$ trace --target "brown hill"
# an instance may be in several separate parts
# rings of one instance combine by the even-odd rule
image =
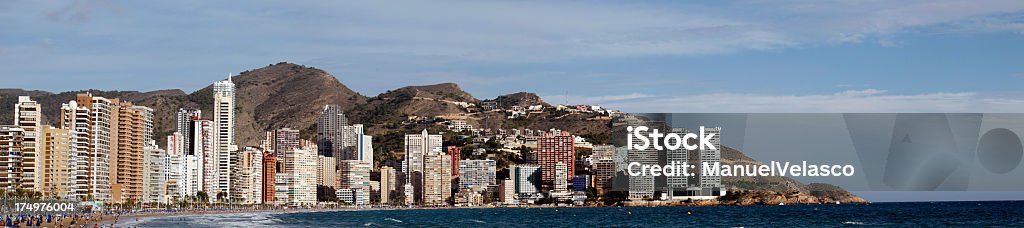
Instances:
[[[244,72],[232,79],[236,86],[236,143],[242,146],[258,145],[260,136],[265,131],[288,127],[302,130],[310,128],[315,122],[323,106],[329,104],[339,105],[346,109],[365,102],[366,98],[340,83],[336,77],[322,70],[295,64],[282,62],[258,69]],[[212,87],[208,86],[189,95],[189,100],[194,101],[203,112],[204,118],[209,118],[212,114]]]
[[[233,78],[236,88],[237,111],[236,130],[236,140],[239,145],[245,146],[258,144],[258,137],[263,131],[286,127],[298,129],[307,129],[313,125],[322,107],[327,104],[338,104],[347,109],[365,102],[366,98],[343,85],[333,76],[322,70],[290,63],[276,63],[263,68],[243,72]],[[73,100],[78,93],[89,92],[97,96],[122,99],[154,109],[154,132],[158,145],[164,146],[165,137],[173,131],[175,113],[180,107],[201,108],[204,118],[212,118],[212,87],[209,86],[187,95],[182,90],[163,90],[148,92],[124,91],[105,91],[93,90],[62,92],[57,94],[41,91],[29,91],[17,89],[0,89],[0,123],[7,124],[13,123],[13,109],[18,96],[28,95],[41,104],[45,122],[53,125],[58,118],[60,104]]]
[[[62,104],[75,99],[76,95],[80,93],[91,93],[95,95],[110,98],[118,98],[130,101],[136,101],[128,98],[131,97],[149,97],[148,93],[142,93],[134,91],[111,91],[89,90],[61,92],[56,94],[43,91],[29,91],[18,89],[0,89],[0,124],[13,124],[14,120],[14,107],[18,100],[18,96],[30,96],[32,99],[40,104],[43,114],[43,120],[45,124],[56,125],[56,122],[59,118],[59,111]]]
[[[496,103],[497,107],[502,108],[508,108],[514,106],[519,106],[524,107],[533,105],[537,105],[550,106],[550,105],[546,103],[537,95],[533,93],[527,92],[520,92],[516,93],[498,96],[497,98],[488,101],[492,101]]]
[[[469,111],[459,103],[471,104],[477,102],[476,98],[464,91],[457,85],[453,83],[444,83],[435,85],[409,86],[385,92],[367,100],[365,104],[357,105],[349,110],[349,114],[353,119],[365,124],[400,122],[410,116],[431,117],[445,115],[464,115]]]
[[[758,192],[767,192],[800,195],[813,196],[814,202],[822,202],[829,203],[837,201],[847,203],[856,203],[867,202],[851,193],[839,187],[829,184],[817,183],[803,184],[789,177],[775,176],[757,176],[753,177],[745,176],[722,177],[722,184],[728,187],[733,187],[744,190]],[[761,162],[748,157],[741,152],[732,148],[723,146],[721,156],[721,160],[723,164],[736,165],[761,165]]]

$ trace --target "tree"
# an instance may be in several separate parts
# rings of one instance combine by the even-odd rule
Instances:
[[[613,205],[620,202],[625,201],[628,199],[628,195],[626,192],[620,191],[613,191],[605,194],[602,198],[603,202],[604,200],[605,205]]]
[[[535,204],[539,205],[548,204],[553,204],[557,202],[558,201],[554,198],[548,197],[544,197],[546,198],[542,198],[535,201]]]
[[[203,191],[199,191],[198,193],[197,191],[196,198],[197,200],[204,203],[209,202],[209,197],[207,193]]]
[[[596,201],[597,199],[596,188],[592,187],[587,187],[586,190],[587,201]]]

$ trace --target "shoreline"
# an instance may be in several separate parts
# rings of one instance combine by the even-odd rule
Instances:
[[[589,208],[641,208],[662,207],[666,208],[673,207],[772,207],[799,206],[824,205],[833,205],[831,204],[797,204],[775,205],[768,204],[748,205],[737,205],[724,204],[720,205],[699,205],[677,206],[583,206],[579,207],[563,206],[539,206],[533,205],[526,207],[499,207],[485,206],[463,207],[418,207],[410,208],[404,207],[382,208],[332,208],[312,209],[278,210],[234,210],[212,211],[194,211],[169,213],[159,212],[147,212],[136,214],[120,216],[104,216],[96,222],[86,223],[89,224],[95,224],[101,227],[134,226],[144,227],[147,222],[151,219],[164,217],[198,215],[244,214],[252,213],[265,214],[317,213],[324,212],[365,211],[389,211],[412,210],[437,210],[460,209],[499,209],[503,208],[516,209],[569,209],[578,208],[582,209]],[[988,201],[939,201],[930,203],[945,202],[1014,202],[1020,200],[992,200]],[[921,203],[923,202],[878,202],[878,204]],[[841,205],[869,205],[877,203],[866,202],[868,203],[850,203]]]
[[[88,224],[95,224],[101,227],[107,227],[127,224],[138,225],[137,223],[144,223],[149,219],[161,217],[200,215],[243,214],[251,213],[272,214],[309,213],[334,212],[357,211],[389,211],[412,210],[443,210],[466,209],[552,209],[593,208],[632,208],[655,207],[707,207],[732,206],[739,207],[762,206],[779,206],[770,204],[744,205],[721,204],[719,205],[681,205],[669,206],[665,205],[655,206],[628,206],[624,205],[612,206],[565,206],[543,205],[517,206],[502,207],[488,206],[452,207],[389,207],[359,208],[329,208],[301,209],[283,210],[279,209],[259,210],[227,210],[205,211],[161,212],[145,212],[134,214],[120,216],[112,215],[106,215],[96,221]],[[872,203],[848,203],[855,205],[866,205]],[[790,204],[793,205],[817,205],[815,204]]]

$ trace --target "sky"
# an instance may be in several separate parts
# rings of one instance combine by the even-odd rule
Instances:
[[[190,1],[0,1],[0,87],[61,91],[87,89],[132,90],[182,89],[190,93],[230,74],[285,61],[324,69],[354,90],[368,96],[404,86],[454,82],[481,99],[521,91],[535,92],[551,103],[588,103],[634,112],[1024,112],[1024,93],[1017,90],[1024,82],[1024,1],[713,1],[702,3],[667,1],[630,2],[612,1],[250,1],[238,2]]]
[[[700,2],[656,1],[635,2],[613,1],[196,1],[46,1],[0,0],[0,88],[22,88],[57,92],[82,89],[135,90],[181,89],[189,93],[232,74],[284,61],[324,69],[352,89],[369,97],[402,86],[454,82],[480,99],[522,91],[536,92],[550,103],[593,104],[633,112],[1024,112],[1024,49],[1024,1],[886,1],[882,0],[846,1],[712,1]]]

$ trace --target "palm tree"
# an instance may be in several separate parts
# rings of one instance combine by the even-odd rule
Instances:
[[[196,195],[196,197],[199,201],[204,203],[209,202],[209,197],[207,193],[203,191],[199,191]]]

